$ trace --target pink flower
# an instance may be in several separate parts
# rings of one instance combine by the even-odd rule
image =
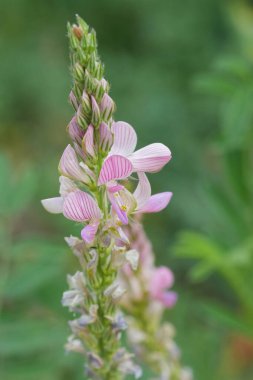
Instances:
[[[101,212],[96,202],[93,197],[86,193],[80,190],[71,193],[65,198],[63,206],[63,213],[65,217],[71,220],[78,222],[89,222],[89,224],[82,229],[81,234],[82,237],[85,242],[90,243],[94,240],[98,227],[100,223],[101,216]]]
[[[106,185],[108,197],[111,203],[113,209],[116,213],[119,219],[124,225],[128,224],[128,215],[134,213],[132,214],[153,213],[158,212],[162,210],[167,206],[170,201],[172,196],[172,192],[165,192],[153,195],[151,195],[151,187],[147,177],[144,173],[138,173],[139,181],[138,185],[134,193],[132,194],[123,186],[115,181],[111,181]]]
[[[135,213],[154,213],[162,211],[167,206],[171,199],[173,194],[172,192],[166,192],[158,193],[154,195],[151,195],[151,187],[147,177],[144,173],[138,173],[139,181],[138,185],[133,195],[135,199],[137,204],[136,208]]]
[[[150,289],[149,289],[151,297],[156,300],[160,302],[165,306],[169,308],[173,307],[177,300],[177,295],[175,292],[166,290],[169,288],[173,285],[174,281],[174,276],[172,272],[169,268],[164,267],[161,267],[154,269],[150,279]]]
[[[151,144],[134,152],[137,142],[137,138],[136,133],[130,125],[124,122],[117,122],[112,124],[112,130],[114,137],[114,141],[108,156],[105,160],[101,169],[98,181],[99,185],[105,184],[112,180],[127,178],[132,172],[156,172],[162,169],[165,164],[171,159],[171,152],[166,146],[160,143]]]
[[[87,226],[84,227],[81,232],[81,236],[85,242],[90,243],[94,240],[100,222],[101,216],[101,212],[96,202],[93,197],[86,193],[82,191],[77,189],[72,181],[65,177],[60,177],[61,182],[60,193],[60,197],[45,199],[41,201],[43,206],[48,212],[56,214],[61,213],[68,219],[81,223],[88,222]]]
[[[80,181],[86,183],[90,183],[90,178],[81,167],[80,165],[76,154],[75,151],[70,144],[69,144],[65,149],[59,163],[59,170],[62,175],[71,178],[69,179]]]
[[[112,208],[116,213],[119,219],[124,225],[128,224],[128,215],[127,215],[129,211],[128,204],[129,206],[129,201],[127,198],[127,193],[131,194],[123,187],[125,186],[120,185],[115,182],[112,181],[107,184],[107,194],[112,206]]]

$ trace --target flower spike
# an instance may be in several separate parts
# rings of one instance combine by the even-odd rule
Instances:
[[[65,350],[81,354],[85,360],[86,377],[95,380],[124,380],[129,375],[133,375],[136,379],[141,377],[142,370],[135,362],[135,356],[143,351],[148,366],[152,357],[157,359],[152,372],[158,371],[156,378],[179,380],[186,379],[171,348],[175,346],[171,338],[169,328],[160,324],[160,316],[164,308],[173,306],[176,300],[176,293],[170,290],[173,282],[173,273],[165,267],[155,268],[150,244],[147,240],[140,224],[135,222],[142,214],[161,211],[167,206],[173,193],[167,192],[152,195],[151,186],[145,173],[153,173],[162,169],[171,160],[171,152],[166,146],[160,143],[151,144],[136,151],[137,135],[133,127],[126,122],[114,120],[115,104],[110,94],[110,85],[104,77],[104,68],[97,51],[96,33],[78,16],[75,24],[68,26],[73,87],[68,98],[74,109],[74,115],[67,128],[71,143],[65,149],[59,162],[60,182],[60,196],[42,200],[43,207],[49,212],[56,214],[62,213],[65,218],[77,223],[78,236],[71,236],[65,239],[82,268],[74,274],[68,276],[69,289],[63,294],[62,305],[68,308],[74,317],[69,323],[71,334],[65,346]],[[146,352],[145,347],[149,322],[145,320],[138,324],[138,318],[149,318],[154,315],[154,326],[157,322],[157,332],[149,337],[155,348],[160,347],[158,352],[152,352],[152,344]],[[140,341],[133,343],[133,354],[126,351],[121,337],[124,330],[132,337]],[[133,182],[132,173],[137,173],[138,185],[132,194]],[[136,225],[140,226],[137,232],[138,245],[135,240],[136,236],[132,233]],[[137,329],[142,325],[143,331]]]

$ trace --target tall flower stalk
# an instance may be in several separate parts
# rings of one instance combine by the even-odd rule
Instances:
[[[119,275],[125,264],[129,264],[133,271],[137,269],[139,256],[138,250],[132,248],[126,228],[136,215],[160,211],[166,207],[172,195],[169,191],[151,196],[151,187],[145,172],[152,173],[161,170],[171,157],[170,150],[164,145],[157,142],[135,151],[137,143],[137,137],[133,127],[124,122],[114,122],[115,103],[109,95],[110,86],[104,77],[104,67],[98,55],[96,35],[78,15],[76,24],[67,26],[70,45],[71,72],[73,79],[73,86],[69,98],[75,113],[67,128],[71,142],[64,151],[59,164],[60,196],[42,201],[44,208],[51,213],[62,213],[66,218],[78,223],[80,227],[80,237],[71,236],[64,239],[80,261],[80,271],[68,277],[69,289],[63,295],[62,302],[73,314],[73,319],[69,323],[72,333],[66,345],[66,350],[81,353],[85,358],[87,378],[101,380],[119,380],[132,373],[137,379],[141,374],[141,370],[132,360],[132,354],[128,353],[121,343],[121,336],[127,325],[119,307],[120,300],[127,289],[122,287],[122,282]],[[138,184],[133,193],[128,190],[132,182]]]
[[[135,272],[131,268],[128,264],[121,269],[120,277],[122,284],[127,290],[126,294],[121,298],[121,305],[127,316],[126,318],[128,326],[127,334],[130,345],[140,361],[145,363],[152,371],[156,380],[192,380],[192,371],[188,368],[182,367],[180,361],[180,351],[174,340],[175,332],[174,326],[170,323],[162,321],[165,310],[173,307],[177,300],[177,294],[170,290],[174,282],[174,276],[171,270],[165,266],[159,267],[155,267],[155,259],[151,243],[148,238],[141,223],[140,217],[137,217],[127,228],[127,233],[131,242],[132,248],[138,251],[140,255],[140,264]]]

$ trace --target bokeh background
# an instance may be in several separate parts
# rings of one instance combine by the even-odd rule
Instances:
[[[66,20],[74,21],[74,14],[78,13],[97,30],[100,53],[106,65],[107,77],[112,86],[112,95],[117,104],[116,119],[127,121],[135,127],[139,136],[139,147],[154,141],[161,141],[170,147],[174,158],[164,171],[150,178],[154,192],[170,190],[174,192],[173,201],[166,211],[146,217],[145,225],[152,239],[157,256],[157,263],[170,266],[176,274],[175,288],[179,294],[178,305],[165,316],[177,327],[177,343],[181,346],[183,363],[193,368],[196,380],[253,380],[253,368],[253,165],[252,147],[253,137],[253,1],[197,0],[178,1],[174,0],[0,0],[0,282],[0,378],[4,380],[82,380],[82,364],[79,358],[64,355],[63,345],[69,332],[67,326],[68,314],[60,304],[61,295],[66,287],[66,273],[75,271],[77,264],[64,244],[63,237],[74,232],[72,224],[60,216],[48,215],[40,206],[40,199],[53,196],[58,192],[57,166],[61,154],[68,141],[65,130],[73,112],[67,100],[71,86],[66,33]]]

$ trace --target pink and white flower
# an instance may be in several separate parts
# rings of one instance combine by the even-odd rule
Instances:
[[[101,217],[102,215],[97,203],[92,196],[87,193],[80,190],[71,193],[65,198],[63,206],[63,215],[67,218],[74,221],[82,223],[87,222],[89,223],[82,229],[81,234],[82,237],[85,242],[90,243],[94,240],[96,234],[99,226]]]
[[[159,212],[166,208],[171,199],[173,194],[170,192],[165,192],[151,195],[151,187],[147,177],[144,173],[138,173],[139,181],[136,189],[132,195],[124,186],[123,186],[115,181],[110,181],[107,185],[107,193],[113,209],[116,213],[119,219],[124,225],[128,224],[128,215],[133,214],[154,213]]]
[[[82,182],[86,184],[90,183],[91,179],[90,177],[81,167],[76,154],[75,151],[70,144],[65,148],[65,149],[60,160],[59,165],[59,170],[62,175],[71,179],[74,180]]]
[[[172,291],[169,291],[166,289],[171,288],[174,282],[174,276],[172,272],[169,268],[165,267],[157,267],[159,268],[154,268],[152,275],[150,279],[150,289],[149,289],[151,297],[155,300],[156,300],[162,303],[165,307],[169,308],[173,307],[177,300],[177,293]]]
[[[99,186],[105,184],[112,180],[122,179],[126,178],[134,172],[148,172],[153,173],[161,170],[166,163],[171,159],[171,152],[165,145],[158,143],[151,144],[134,152],[137,142],[137,136],[132,126],[124,122],[114,122],[112,126],[112,132],[114,136],[114,141],[108,156],[105,160],[101,169],[98,181]]]
[[[92,196],[87,193],[77,189],[75,185],[72,181],[65,177],[60,177],[61,186],[60,189],[60,197],[45,199],[41,201],[43,206],[48,212],[56,214],[62,213],[66,218],[77,222],[84,223],[89,223],[81,230],[81,235],[83,239],[86,243],[91,243],[94,239],[100,223],[101,216],[101,212],[96,202]]]
[[[139,181],[138,185],[133,195],[136,201],[137,205],[135,211],[136,214],[141,213],[154,213],[159,212],[166,208],[170,201],[172,197],[173,193],[171,192],[166,192],[158,193],[154,195],[151,195],[151,187],[147,177],[144,173],[138,173]]]

